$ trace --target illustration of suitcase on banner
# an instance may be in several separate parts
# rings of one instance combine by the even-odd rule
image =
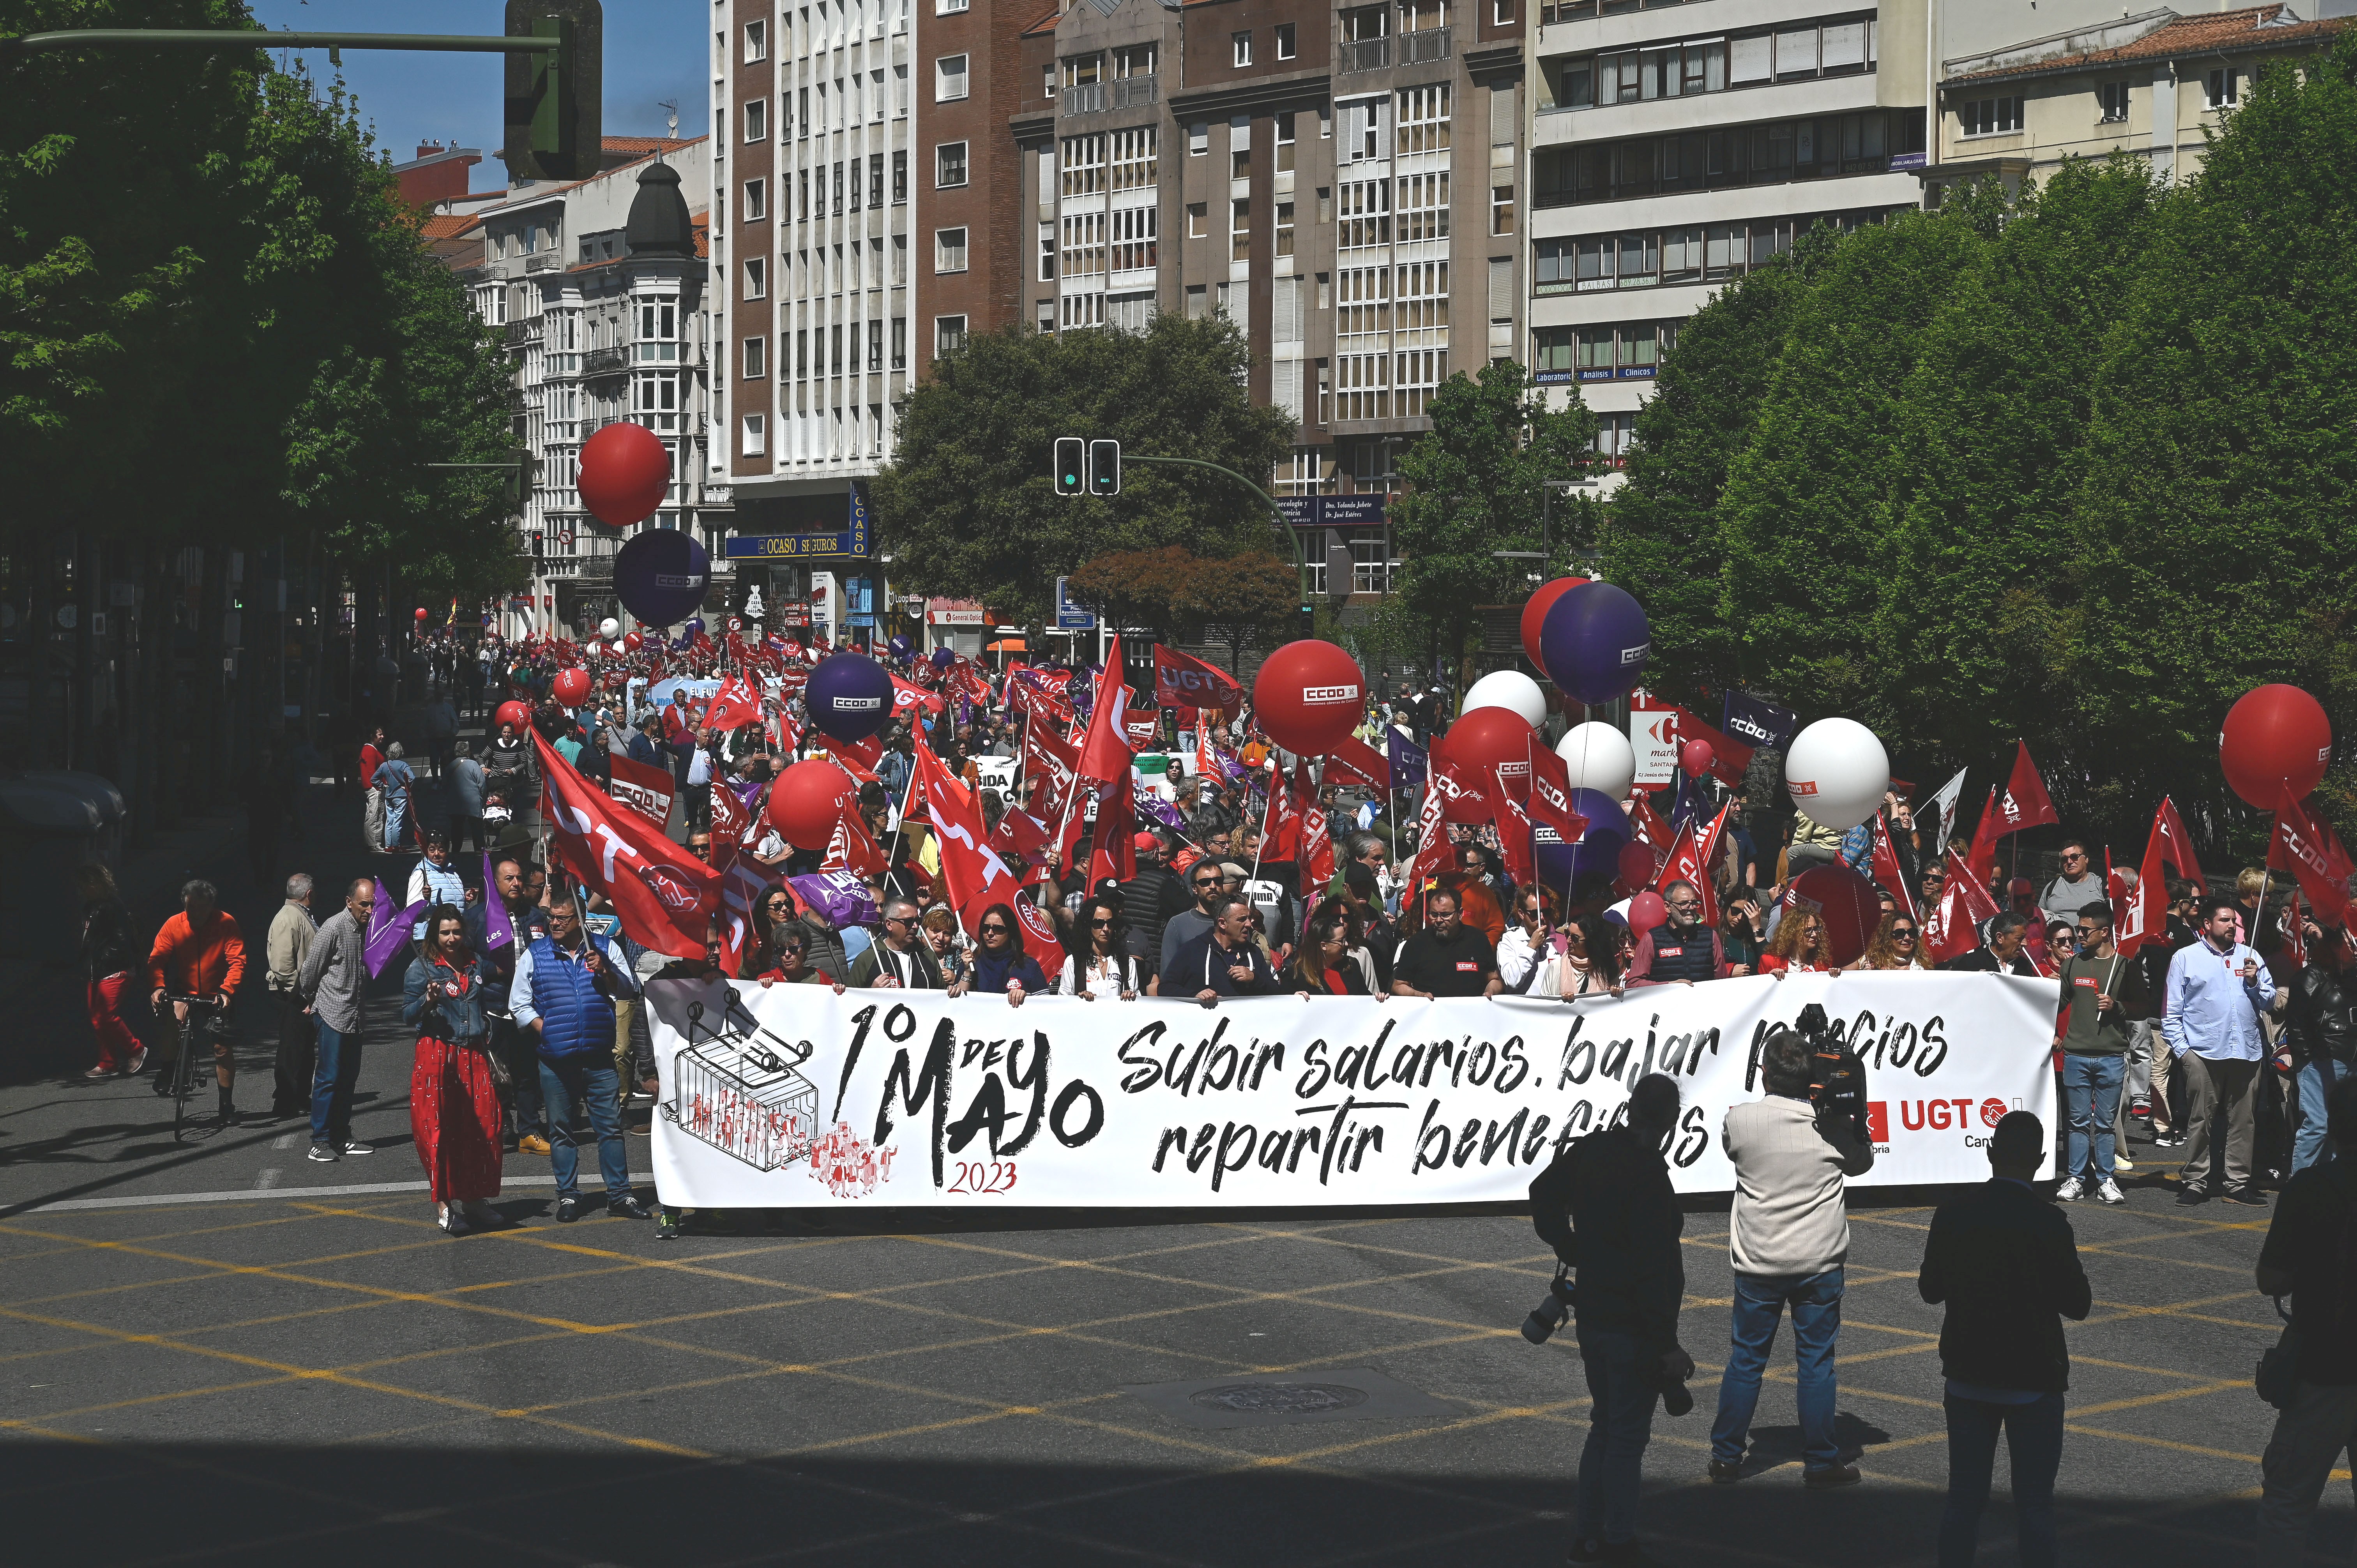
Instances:
[[[718,1030],[705,1027],[703,1003],[689,1004],[687,1045],[675,1054],[673,1065],[673,1100],[661,1112],[683,1132],[761,1171],[775,1170],[808,1156],[817,1127],[818,1097],[815,1086],[795,1069],[813,1052],[811,1043],[790,1044],[745,1013],[732,990]]]

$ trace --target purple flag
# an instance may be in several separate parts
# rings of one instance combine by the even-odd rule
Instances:
[[[1252,775],[1235,757],[1215,744],[1211,748],[1213,760],[1229,784],[1252,782]]]
[[[482,887],[486,911],[486,951],[514,945],[515,940],[513,924],[497,887],[493,857],[487,850],[484,854]]]
[[[1184,833],[1189,822],[1176,806],[1150,790],[1134,786],[1135,809],[1140,813]]]
[[[380,877],[375,884],[375,903],[363,955],[371,979],[378,978],[396,953],[401,951],[409,940],[409,933],[429,907],[425,899],[390,916],[391,894]]]
[[[1417,746],[1394,726],[1386,729],[1387,757],[1392,770],[1392,782],[1394,789],[1406,789],[1425,783],[1427,777],[1428,753]]]
[[[797,895],[838,930],[849,926],[873,924],[878,917],[878,908],[861,879],[848,871],[798,875],[789,879]]]

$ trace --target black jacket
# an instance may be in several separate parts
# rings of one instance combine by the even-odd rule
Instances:
[[[1223,996],[1277,994],[1286,990],[1256,943],[1250,943],[1232,953],[1218,945],[1216,930],[1208,930],[1179,947],[1168,970],[1162,974],[1162,996],[1193,997],[1207,987]],[[1239,984],[1228,972],[1236,963],[1249,963],[1253,970],[1252,980]]]
[[[1942,971],[1965,972],[2007,972],[2029,978],[2037,978],[2039,973],[2025,950],[2017,954],[2009,968],[2002,966],[1991,949],[1983,946],[1936,966]]]
[[[1674,1347],[1684,1282],[1682,1248],[1683,1216],[1659,1147],[1624,1126],[1598,1133],[1577,1142],[1559,1162],[1561,1199],[1567,1202],[1572,1227],[1572,1259],[1577,1270],[1576,1308],[1581,1327],[1633,1334],[1644,1353],[1658,1355]],[[1541,1201],[1540,1184],[1534,1183],[1534,1207]],[[1556,1176],[1558,1166],[1551,1166],[1540,1182]]]
[[[1128,952],[1133,955],[1159,957],[1164,927],[1170,917],[1192,902],[1183,884],[1163,864],[1140,862],[1135,876],[1119,885],[1124,905],[1124,916],[1128,933]]]
[[[111,900],[87,908],[81,950],[86,979],[94,983],[138,966],[143,955],[132,936],[129,912],[120,901]]]
[[[2083,1321],[2092,1306],[2091,1287],[2076,1254],[2074,1233],[2062,1214],[2026,1185],[1995,1178],[1943,1202],[1934,1212],[1919,1277],[1919,1291],[1926,1303],[1948,1305],[1940,1344],[1944,1376],[1958,1381],[1997,1388],[2061,1393],[2068,1386],[2068,1359],[2060,1316]]]
[[[2352,1016],[2351,998],[2331,972],[2312,962],[2301,970],[2290,987],[2286,1023],[2297,1062],[2316,1063],[2330,1058],[2347,1064],[2357,1058],[2357,1016]]]

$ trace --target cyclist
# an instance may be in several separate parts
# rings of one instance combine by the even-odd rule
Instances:
[[[221,1126],[227,1128],[233,1119],[232,1090],[235,1069],[227,1014],[245,972],[246,950],[236,920],[221,908],[218,891],[208,880],[191,879],[182,887],[183,912],[167,919],[157,933],[147,962],[152,1006],[160,1014],[167,993],[206,999],[212,1006],[201,1027],[211,1038]],[[161,1096],[172,1092],[173,1069],[180,1052],[191,1047],[191,1007],[187,1001],[174,1001],[171,1012],[178,1026],[156,1071],[155,1091]]]

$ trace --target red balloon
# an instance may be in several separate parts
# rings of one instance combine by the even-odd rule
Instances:
[[[2221,766],[2231,787],[2248,805],[2272,811],[2279,806],[2281,789],[2287,784],[2295,798],[2303,798],[2318,786],[2330,762],[2332,739],[2329,719],[2319,702],[2302,690],[2287,684],[2268,684],[2254,689],[2235,703],[2224,720],[2220,743]]]
[[[1530,748],[1533,727],[1511,709],[1490,707],[1472,710],[1452,725],[1437,748],[1484,791],[1492,787],[1492,770],[1516,802],[1527,801],[1531,785]]]
[[[1862,957],[1881,918],[1879,897],[1873,882],[1848,867],[1839,864],[1813,867],[1795,879],[1792,889],[1797,907],[1787,911],[1783,918],[1792,918],[1813,903],[1824,925],[1829,951],[1824,961],[1838,967]]]
[[[1659,863],[1655,851],[1650,843],[1632,840],[1620,850],[1617,863],[1621,886],[1633,889],[1647,887],[1657,874]]]
[[[856,798],[856,785],[844,769],[830,762],[813,759],[795,764],[780,775],[770,789],[765,814],[770,823],[794,847],[809,850],[825,850],[834,832],[841,813]]]
[[[1686,741],[1681,748],[1680,757],[1681,766],[1689,777],[1699,779],[1711,770],[1716,761],[1716,752],[1707,741],[1697,738]]]
[[[1641,936],[1663,925],[1667,919],[1667,909],[1665,902],[1660,894],[1649,889],[1635,896],[1628,911],[1628,920],[1631,931]]]
[[[653,513],[663,499],[671,477],[671,456],[662,441],[644,426],[626,420],[606,425],[589,437],[578,456],[577,487],[583,505],[610,526],[626,527],[641,521]]]
[[[414,618],[417,621],[422,623],[428,618],[428,610],[421,606],[414,611]]]
[[[1366,690],[1362,671],[1345,650],[1331,642],[1304,639],[1275,650],[1263,663],[1255,678],[1252,701],[1260,727],[1281,746],[1306,756],[1324,755],[1351,735],[1364,714]]]
[[[511,700],[500,704],[494,714],[495,725],[513,725],[520,737],[528,727],[531,720],[531,711],[528,705],[521,700]]]
[[[578,706],[587,700],[593,686],[587,671],[579,667],[569,667],[557,672],[553,681],[553,692],[560,703],[568,707]]]
[[[644,639],[640,632],[633,630],[622,639],[629,651],[635,653],[642,648]]]
[[[1524,650],[1532,662],[1544,671],[1545,667],[1540,654],[1540,636],[1547,612],[1562,594],[1588,581],[1586,577],[1571,576],[1552,581],[1538,588],[1526,603],[1520,620],[1520,634]]]

